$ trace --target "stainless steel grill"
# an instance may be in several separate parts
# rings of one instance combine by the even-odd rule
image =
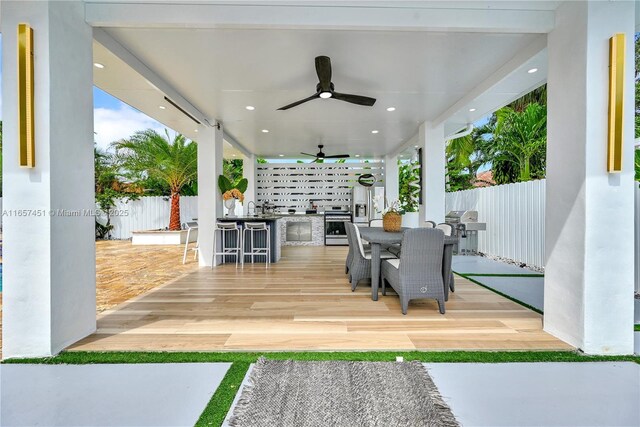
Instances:
[[[478,232],[486,230],[486,223],[478,222],[478,211],[451,211],[445,216],[445,221],[453,225],[455,230],[456,235],[459,239],[459,243],[455,249],[456,253],[460,255],[475,255],[478,251]]]

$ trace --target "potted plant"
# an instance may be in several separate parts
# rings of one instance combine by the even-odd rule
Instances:
[[[236,217],[235,208],[236,200],[240,200],[241,204],[244,200],[244,193],[248,186],[248,180],[244,178],[239,179],[234,185],[226,176],[220,175],[218,179],[218,185],[223,197],[223,202],[228,211],[227,216],[232,217]]]
[[[383,212],[383,229],[388,232],[398,232],[401,230],[402,218],[403,211],[401,210],[399,201],[395,199]]]

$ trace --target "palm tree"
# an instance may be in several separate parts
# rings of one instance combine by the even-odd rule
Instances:
[[[635,150],[635,179],[636,181],[640,181],[640,148],[639,148]]]
[[[493,133],[494,127],[490,122],[480,127],[474,129],[472,133],[466,136],[454,139],[449,141],[446,148],[447,166],[450,181],[451,189],[460,190],[471,188],[476,180],[477,173],[481,166],[490,162],[489,154],[491,150],[490,146]]]
[[[150,180],[165,183],[170,190],[171,204],[169,230],[181,230],[179,201],[181,190],[197,178],[197,143],[188,141],[182,134],[176,134],[172,141],[168,133],[165,129],[166,138],[153,130],[137,131],[131,138],[113,143],[118,158],[124,175],[135,180]]]
[[[507,107],[498,110],[495,132],[495,146],[496,154],[493,161],[510,163],[517,168],[519,181],[527,181],[532,179],[532,165],[541,154],[543,158],[546,151],[546,107],[536,103],[531,103],[521,113]]]

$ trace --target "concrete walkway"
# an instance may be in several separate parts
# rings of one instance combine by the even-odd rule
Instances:
[[[193,426],[196,422],[229,368],[230,363],[185,363],[181,364],[116,364],[94,365],[34,365],[8,364],[0,365],[0,426]]]
[[[632,362],[583,362],[579,363],[524,363],[500,364],[425,364],[445,400],[450,406],[458,421],[464,426],[640,426],[640,365]]]

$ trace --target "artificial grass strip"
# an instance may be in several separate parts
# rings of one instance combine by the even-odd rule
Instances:
[[[635,326],[634,324],[634,331],[640,331],[640,324],[636,324]]]
[[[511,296],[496,290],[482,283],[466,274],[462,274],[456,273],[460,276],[474,283],[495,293],[518,304],[523,306],[539,314],[543,314],[543,311],[536,308]]]
[[[64,352],[54,357],[21,359],[8,359],[1,363],[54,364],[95,364],[178,363],[213,363],[217,362],[253,364],[261,356],[276,360],[323,361],[333,360],[356,361],[395,361],[397,356],[401,356],[407,361],[413,360],[428,363],[511,363],[534,362],[583,362],[606,361],[631,361],[640,363],[640,356],[596,356],[586,355],[577,351],[408,351],[364,351],[360,352]]]
[[[195,427],[216,426],[221,426],[229,410],[247,372],[250,366],[249,362],[235,362],[231,366],[217,389],[208,403],[197,422]]]
[[[454,271],[454,273],[463,276],[492,277],[538,277],[543,278],[544,274],[537,273],[517,274],[509,274],[487,273],[459,273]]]

